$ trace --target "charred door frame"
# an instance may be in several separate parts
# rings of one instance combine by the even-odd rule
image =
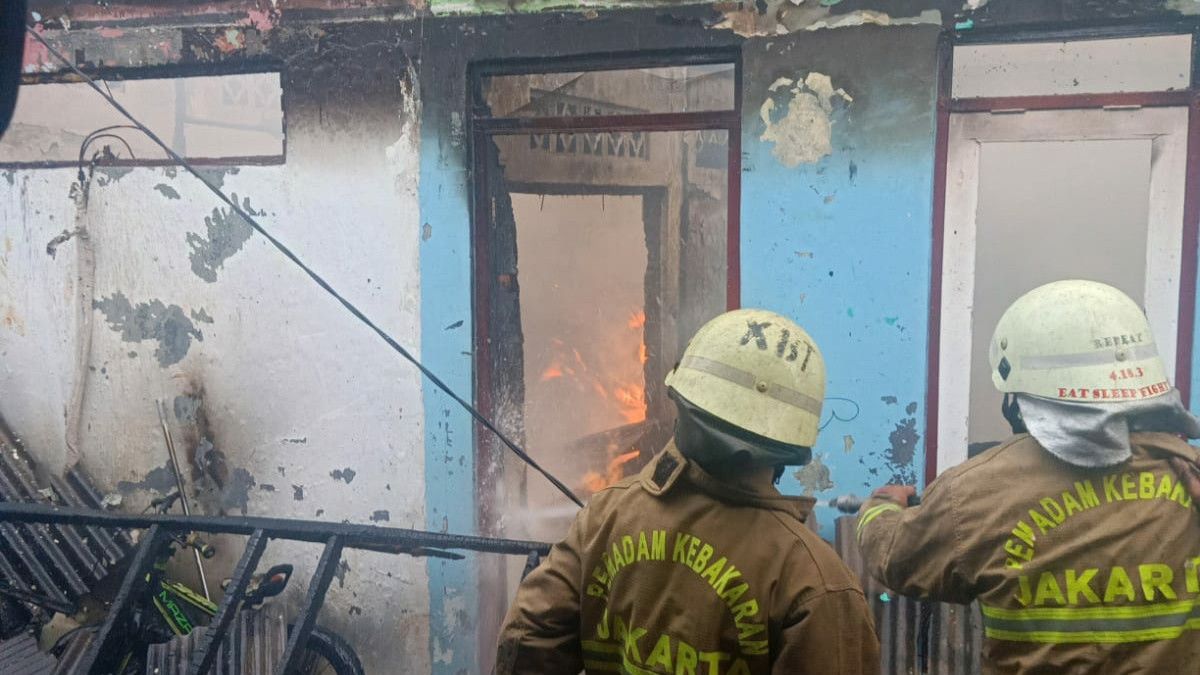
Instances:
[[[672,50],[474,62],[468,68],[468,102],[471,129],[472,204],[474,355],[475,400],[481,411],[490,417],[497,412],[494,390],[494,357],[490,345],[490,285],[495,281],[488,234],[490,229],[488,146],[493,136],[532,132],[675,131],[726,130],[728,139],[727,266],[726,306],[733,309],[740,304],[740,223],[742,58],[739,48],[715,48],[699,50]],[[734,66],[733,107],[727,110],[696,112],[558,117],[491,117],[482,93],[483,79],[490,76],[562,72],[599,71],[727,63]],[[476,432],[476,498],[480,532],[495,532],[499,521],[492,499],[499,477],[494,472],[480,434]],[[597,188],[598,193],[620,193],[623,188]]]
[[[1059,30],[1050,27],[1043,31],[1020,28],[991,30],[974,33],[944,33],[938,44],[937,115],[936,128],[931,280],[927,348],[927,382],[925,436],[925,481],[927,485],[937,477],[941,324],[942,282],[950,118],[952,113],[1030,110],[1070,110],[1112,107],[1188,107],[1188,140],[1182,237],[1176,359],[1174,383],[1181,393],[1185,405],[1190,404],[1198,256],[1200,252],[1200,24],[1137,24],[1130,24]],[[1186,90],[998,97],[952,98],[953,48],[959,44],[1008,44],[1030,42],[1071,41],[1190,34],[1192,39],[1190,86]]]
[[[497,359],[491,344],[491,286],[497,282],[491,247],[491,211],[489,165],[493,136],[534,132],[673,131],[725,130],[728,144],[726,306],[732,309],[740,305],[740,227],[742,68],[741,49],[734,47],[717,47],[700,50],[683,49],[619,54],[598,54],[567,57],[475,62],[468,65],[466,100],[470,138],[472,255],[474,400],[481,411],[494,420],[498,410],[496,373]],[[491,118],[481,89],[485,76],[731,63],[734,67],[733,107],[727,111],[564,117]],[[496,494],[504,475],[496,469],[502,449],[494,445],[476,426],[474,435],[475,461],[475,501],[479,532],[495,532],[501,530]],[[507,598],[481,594],[479,602],[479,635],[483,645],[499,624]],[[597,194],[642,194],[644,210],[655,200],[656,188],[597,186]],[[479,569],[482,578],[502,581],[503,569]],[[519,188],[538,188],[546,186],[514,185]]]

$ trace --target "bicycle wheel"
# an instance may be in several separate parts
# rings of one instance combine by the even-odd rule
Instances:
[[[365,675],[359,657],[347,641],[339,635],[316,625],[310,634],[294,675]],[[289,635],[293,629],[293,625],[288,625]]]

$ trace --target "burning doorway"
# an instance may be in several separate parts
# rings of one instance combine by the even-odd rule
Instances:
[[[524,444],[531,455],[583,497],[642,468],[670,437],[674,413],[662,383],[691,334],[706,320],[737,303],[738,105],[739,68],[729,54],[699,54],[666,65],[634,58],[626,69],[606,57],[605,69],[589,70],[577,62],[549,71],[545,63],[486,66],[477,69],[474,126],[477,399],[483,408]],[[481,526],[485,531],[555,539],[562,537],[575,511],[550,485],[531,477],[482,435],[479,444]]]
[[[585,494],[595,492],[625,475],[625,464],[638,463],[655,448],[642,446],[662,435],[648,418],[646,393],[645,280],[648,262],[641,195],[511,195],[520,261],[525,395],[523,417],[527,444],[549,457],[578,462],[563,475],[574,479]]]

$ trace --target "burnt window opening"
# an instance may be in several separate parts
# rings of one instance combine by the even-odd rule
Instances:
[[[670,440],[675,416],[663,380],[694,332],[707,320],[738,303],[737,220],[740,165],[740,67],[735,53],[634,58],[623,68],[606,58],[604,69],[573,62],[559,69],[492,63],[474,72],[475,233],[477,398],[486,411],[524,444],[530,454],[584,498],[642,468]],[[480,502],[484,529],[552,538],[561,537],[574,513],[552,486],[509,461],[489,439],[479,436]]]
[[[200,164],[282,164],[285,160],[285,126],[280,72],[269,72],[103,80],[104,88],[188,161]],[[163,151],[83,82],[48,82],[23,85],[9,130],[0,141],[0,168],[40,168],[75,167],[83,157],[108,165],[139,166],[163,166],[176,164]]]

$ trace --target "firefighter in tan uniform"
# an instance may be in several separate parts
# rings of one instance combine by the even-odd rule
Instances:
[[[994,383],[1006,396],[1004,410],[1016,436],[943,474],[924,493],[920,506],[905,508],[912,487],[884,487],[860,509],[857,535],[872,574],[891,589],[907,595],[959,603],[979,601],[984,619],[986,673],[1200,673],[1200,522],[1188,483],[1196,470],[1196,451],[1179,437],[1200,437],[1200,427],[1169,384],[1144,312],[1116,288],[1089,281],[1060,281],[1040,287],[1019,298],[1001,318],[991,343],[990,360]]]
[[[829,546],[804,525],[814,500],[781,495],[773,486],[785,465],[807,463],[816,438],[825,385],[824,360],[806,332],[787,318],[761,310],[739,310],[719,316],[700,329],[666,382],[679,411],[674,440],[640,473],[595,494],[546,561],[523,581],[501,632],[496,673],[546,674],[611,673],[679,675],[822,674],[878,673],[878,640],[859,584]]]

